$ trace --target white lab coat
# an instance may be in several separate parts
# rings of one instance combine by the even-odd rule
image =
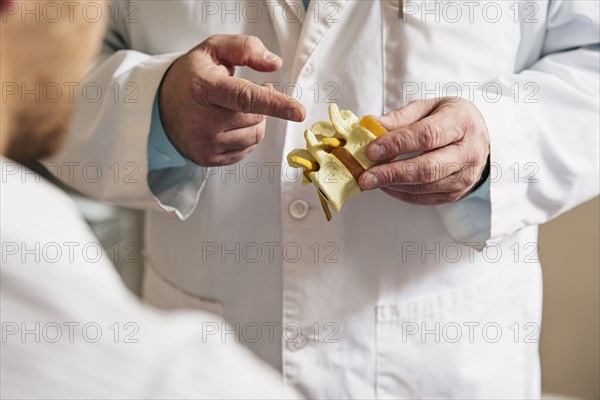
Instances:
[[[102,61],[89,78],[108,93],[98,101],[80,100],[72,139],[52,168],[64,174],[64,162],[98,163],[104,175],[97,181],[75,172],[70,183],[91,195],[127,206],[146,208],[146,299],[164,307],[189,306],[217,311],[238,328],[241,340],[262,357],[282,370],[284,379],[314,398],[482,397],[527,398],[540,396],[538,345],[542,298],[541,270],[537,257],[537,226],[598,194],[598,3],[586,1],[452,2],[439,1],[403,2],[403,18],[397,0],[312,2],[313,11],[301,22],[293,22],[301,1],[269,2],[148,1],[135,3],[135,22],[125,22],[123,15],[111,24]],[[458,89],[481,110],[490,131],[492,160],[491,211],[476,200],[463,218],[464,228],[479,226],[477,218],[491,218],[485,250],[482,243],[473,243],[455,227],[446,225],[437,208],[407,205],[375,190],[354,198],[327,223],[313,187],[302,187],[297,174],[284,163],[287,152],[303,145],[303,131],[314,121],[325,119],[328,102],[333,101],[359,115],[389,112],[413,99],[456,93]],[[158,200],[147,185],[147,144],[154,95],[165,71],[176,56],[216,33],[256,35],[285,61],[281,71],[267,75],[240,68],[237,75],[259,82],[275,82],[275,87],[297,96],[307,109],[307,121],[300,124],[269,120],[265,140],[248,158],[234,166],[212,169],[204,183],[192,170],[165,172],[163,185],[170,198]],[[115,101],[113,88],[135,83],[134,102]],[[271,325],[278,330],[274,336],[268,335]],[[115,180],[115,165],[122,174]]]
[[[32,171],[10,160],[1,159],[2,181],[1,204],[2,259],[1,268],[0,317],[2,328],[0,359],[1,398],[61,398],[209,398],[297,398],[295,393],[284,388],[275,371],[238,344],[223,342],[218,336],[204,334],[224,323],[221,318],[202,312],[185,311],[168,313],[146,306],[127,290],[102,248],[78,213],[76,205],[67,195]]]

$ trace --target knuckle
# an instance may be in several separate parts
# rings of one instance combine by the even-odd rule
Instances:
[[[208,147],[213,147],[217,145],[221,142],[222,137],[221,139],[222,134],[217,132],[214,132],[208,131],[205,137],[205,142],[207,143]]]
[[[469,149],[466,153],[464,157],[464,160],[467,165],[477,165],[480,161],[480,155],[478,151],[474,149]]]
[[[257,50],[261,47],[262,43],[258,37],[251,35],[247,35],[242,38],[242,49],[247,52],[251,52]]]
[[[191,97],[196,103],[203,104],[209,104],[214,97],[218,92],[219,86],[213,81],[195,77],[190,80],[189,87],[189,92]]]
[[[199,100],[204,98],[204,83],[198,80],[193,80],[190,82],[189,93],[190,91],[190,96],[195,100]]]
[[[220,166],[220,159],[219,155],[213,154],[206,157],[204,165],[207,166],[211,167],[212,166]]]
[[[448,184],[444,185],[444,189],[447,189],[451,191],[458,190],[464,187],[464,183],[462,177],[458,174],[451,174],[447,179],[447,183]]]
[[[472,102],[462,98],[462,101],[458,103],[461,111],[460,116],[460,120],[462,125],[465,129],[469,129],[474,128],[479,118],[477,118],[481,115],[478,108]]]
[[[439,169],[439,164],[436,162],[425,162],[421,167],[419,177],[421,182],[427,183],[431,183],[437,180],[438,173]]]
[[[430,150],[434,149],[437,143],[439,143],[443,131],[441,126],[436,122],[430,122],[425,124],[418,138],[419,143],[418,143],[423,150]]]
[[[400,122],[405,121],[406,113],[405,107],[409,106],[407,104],[407,106],[397,109],[391,113],[389,114],[391,118],[398,122]]]
[[[382,185],[388,185],[392,184],[396,182],[397,172],[395,168],[390,164],[378,170],[376,174],[379,180],[379,184]]]
[[[399,170],[399,175],[401,174],[403,178],[403,183],[419,183],[420,179],[419,178],[419,163],[411,161],[406,161],[401,163],[402,167],[400,172]]]
[[[244,52],[247,52],[251,50],[252,49],[251,44],[251,36],[243,36],[242,39],[241,46]]]
[[[439,102],[437,98],[426,99],[425,97],[421,99],[415,99],[409,103],[419,114],[423,115],[432,114],[432,109],[435,110],[435,108],[439,107]]]
[[[381,142],[387,154],[399,154],[402,149],[406,147],[405,136],[401,132],[397,132],[388,138],[391,140],[385,140]],[[382,136],[385,138],[387,135]]]
[[[370,172],[376,176],[378,184],[380,187],[389,185],[390,183],[390,174],[388,170],[389,166],[383,166],[385,167],[375,168],[370,171]],[[333,165],[337,170],[337,166],[334,165],[336,164],[330,164]]]
[[[263,116],[259,114],[251,114],[250,121],[251,125],[261,125],[261,124],[263,121]],[[263,130],[264,132],[264,129]]]
[[[462,133],[465,133],[474,132],[475,128],[475,122],[471,115],[467,112],[464,112],[459,115],[458,120],[458,125]]]
[[[462,170],[464,166],[463,166],[462,162],[452,161],[448,161],[440,168],[442,177],[443,176],[452,176]]]
[[[202,47],[216,47],[218,42],[221,40],[222,36],[223,35],[211,35],[203,42],[201,44]]]
[[[211,146],[211,151],[215,153],[215,155],[218,155],[223,153],[227,151],[227,146],[221,144],[218,144]]]
[[[257,144],[261,142],[264,138],[265,134],[265,132],[264,128],[262,124],[258,125],[256,125],[254,129],[255,129],[255,139],[253,144]]]
[[[220,153],[224,150],[223,145],[223,141],[222,134],[209,134],[206,140],[207,146],[207,147],[211,152],[216,153]]]
[[[474,174],[468,173],[464,173],[466,174],[461,174],[459,175],[460,189],[466,188],[470,188],[476,181]]]
[[[256,96],[255,92],[250,85],[247,85],[242,88],[238,92],[235,97],[236,106],[239,112],[248,113],[251,111],[253,105],[256,100]]]
[[[260,123],[262,119],[261,120],[261,115],[253,113],[234,112],[229,119],[232,122],[229,126],[233,129],[239,128],[240,129],[246,129],[254,126]]]
[[[285,115],[286,107],[287,105],[270,95],[269,95],[267,100],[268,100],[264,105],[264,110],[265,114],[272,115]]]

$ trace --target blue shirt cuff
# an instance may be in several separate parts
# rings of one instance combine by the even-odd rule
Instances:
[[[463,199],[460,201],[465,200],[471,198],[475,198],[485,200],[489,202],[490,200],[490,178],[488,175],[488,178],[475,190]]]
[[[436,207],[438,210],[452,238],[460,242],[472,245],[481,250],[489,238],[491,230],[491,211],[490,188],[490,177],[478,188],[466,197],[457,202],[443,205]]]
[[[174,147],[167,136],[160,117],[158,101],[158,94],[154,102],[150,132],[148,142],[148,172],[169,168],[179,168],[186,165],[186,160]]]
[[[200,194],[205,184],[209,169],[195,164],[181,155],[174,147],[167,136],[159,116],[158,95],[154,102],[149,137],[147,146],[148,164],[148,186],[164,210],[175,213],[179,218],[183,220],[189,217],[196,207]]]

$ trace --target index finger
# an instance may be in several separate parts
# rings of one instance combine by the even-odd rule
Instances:
[[[258,37],[246,35],[213,35],[200,45],[209,49],[216,61],[225,63],[231,65],[246,66],[259,71],[267,72],[274,71],[280,68],[282,64],[282,59],[269,51]]]
[[[458,145],[452,145],[409,159],[386,163],[374,166],[365,171],[359,179],[360,186],[365,189],[373,189],[378,187],[402,185],[429,184],[440,180],[462,169],[471,163],[465,155],[465,150]]]
[[[438,105],[438,100],[434,99],[430,99],[426,100],[415,100],[397,109],[387,113],[378,118],[380,123],[390,131],[396,130],[414,123],[424,118],[432,113]]]
[[[296,122],[302,122],[306,115],[306,111],[302,104],[294,99],[277,91],[273,87],[262,86],[244,79],[222,75],[221,77],[216,77],[215,86],[220,89],[216,96],[211,96],[210,100],[212,104],[237,112],[249,113],[265,115]]]
[[[447,145],[453,143],[461,138],[463,134],[455,122],[452,114],[443,112],[433,114],[410,125],[393,131],[381,136],[370,144],[367,150],[367,156],[373,160],[380,160],[393,159],[403,154],[433,150]]]

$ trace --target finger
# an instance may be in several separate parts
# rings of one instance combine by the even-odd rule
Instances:
[[[416,100],[411,102],[406,105],[377,118],[384,127],[390,131],[396,130],[414,123],[428,116],[437,106],[439,102],[435,99],[429,100]]]
[[[256,145],[262,141],[264,137],[266,120],[260,121],[260,123],[242,128],[226,131],[221,133],[216,137],[214,142],[216,151],[222,153],[238,150],[242,150]]]
[[[275,71],[281,67],[283,62],[281,58],[267,49],[259,38],[255,36],[241,35],[213,35],[204,42],[202,46],[209,51],[217,62],[231,65],[242,66],[247,66],[258,71],[267,72]]]
[[[193,123],[200,130],[210,132],[221,132],[255,125],[266,119],[266,116],[259,114],[235,112],[221,107],[216,107],[210,105],[208,110],[204,108],[196,113],[192,113]],[[210,118],[207,119],[206,114],[208,111]]]
[[[218,154],[213,154],[204,165],[207,166],[220,166],[229,165],[240,161],[249,155],[256,147],[256,145],[240,150],[236,150]]]
[[[306,115],[306,111],[302,104],[288,96],[269,87],[259,85],[247,80],[238,78],[221,75],[216,75],[211,77],[214,86],[218,88],[208,99],[213,104],[236,112],[260,114],[297,122],[303,121]]]
[[[367,150],[367,156],[373,160],[379,160],[392,159],[404,154],[415,152],[434,150],[460,140],[464,133],[459,129],[454,117],[450,112],[439,112],[431,115],[410,125],[381,136],[370,144]]]
[[[467,167],[444,178],[432,183],[420,184],[388,185],[386,188],[387,189],[407,194],[417,195],[456,192],[463,190],[468,190],[477,180],[475,176],[476,172],[475,168],[471,168]]]
[[[418,195],[401,193],[385,188],[381,189],[389,195],[397,199],[412,205],[423,205],[434,206],[458,201],[466,194],[462,192],[439,193]]]
[[[263,122],[266,118],[263,114],[246,113],[236,112],[228,110],[222,109],[223,111],[223,118],[219,120],[224,122],[219,127],[224,131],[228,131],[241,128],[249,127]]]
[[[432,183],[448,176],[460,170],[468,163],[473,163],[473,157],[467,155],[461,146],[457,145],[450,145],[413,158],[388,163],[375,166],[370,168],[359,177],[359,185],[365,190],[369,190],[390,185],[407,184],[417,184]]]

